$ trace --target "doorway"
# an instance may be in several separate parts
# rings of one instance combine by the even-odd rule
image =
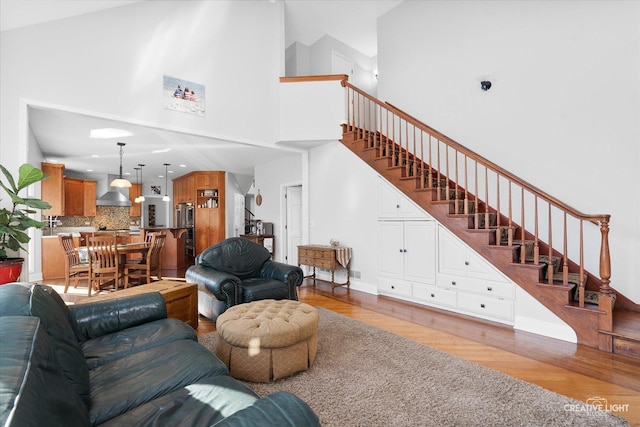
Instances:
[[[297,247],[302,244],[302,185],[285,186],[285,240],[285,263],[292,265],[298,265],[298,258]]]

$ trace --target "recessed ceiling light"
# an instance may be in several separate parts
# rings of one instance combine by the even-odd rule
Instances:
[[[186,168],[186,164],[180,164],[179,166],[183,168]]]
[[[96,154],[92,154],[91,157],[94,158],[99,158],[100,156]]]
[[[134,134],[131,132],[123,129],[111,128],[104,128],[100,129],[92,129],[90,132],[90,138],[101,139],[121,138],[122,137],[132,136]]]
[[[167,152],[171,150],[171,148],[167,148],[165,149],[155,150],[151,152],[153,153],[163,153]]]

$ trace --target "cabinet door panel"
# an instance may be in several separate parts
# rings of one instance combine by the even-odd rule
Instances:
[[[506,280],[502,275],[498,273],[490,263],[472,251],[468,251],[467,258],[467,271],[469,276],[479,278],[497,281],[505,282]]]
[[[405,278],[410,280],[433,284],[435,283],[435,270],[436,248],[435,223],[431,221],[408,221],[404,223],[404,243],[406,251],[404,254]]]
[[[457,275],[466,275],[467,250],[465,246],[454,237],[450,235],[447,231],[439,227],[438,235],[439,251],[439,272],[441,273]]]
[[[403,222],[397,221],[379,222],[379,273],[388,276],[403,278],[404,247],[403,236]]]

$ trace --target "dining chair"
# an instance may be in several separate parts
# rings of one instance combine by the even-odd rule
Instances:
[[[167,234],[163,232],[152,233],[149,249],[143,259],[138,262],[127,262],[124,267],[124,287],[126,288],[132,283],[132,279],[136,279],[137,284],[151,283],[151,276],[155,275],[159,281],[162,279],[162,252]]]
[[[90,285],[95,290],[100,291],[104,285],[113,283],[117,291],[121,276],[119,258],[117,250],[115,235],[95,235],[93,236],[88,236],[89,272]]]
[[[65,254],[64,260],[65,264],[65,284],[64,293],[67,293],[70,283],[72,277],[74,280],[74,288],[77,288],[80,278],[87,280],[88,296],[91,296],[91,287],[89,281],[89,264],[87,261],[81,262],[80,255],[76,249],[71,235],[59,235],[58,238]]]

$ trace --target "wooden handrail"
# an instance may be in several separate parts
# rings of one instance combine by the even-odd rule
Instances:
[[[333,81],[337,80],[344,81],[349,77],[345,74],[337,74],[335,75],[323,75],[307,76],[285,77],[280,77],[279,79],[280,83],[293,83],[300,82],[323,81]]]

